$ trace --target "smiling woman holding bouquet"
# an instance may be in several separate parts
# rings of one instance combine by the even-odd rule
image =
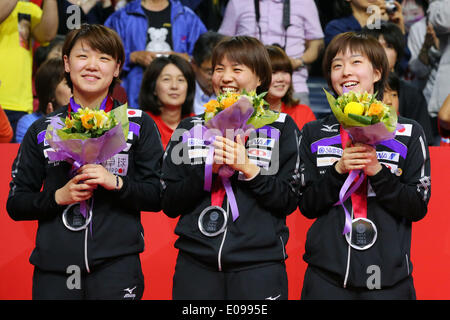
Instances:
[[[300,149],[300,171],[302,184],[300,188],[299,209],[307,218],[316,220],[308,231],[304,259],[308,264],[303,285],[302,299],[416,299],[410,257],[412,222],[422,219],[426,214],[431,193],[429,152],[423,130],[415,120],[398,117],[398,127],[393,126],[390,138],[377,141],[372,145],[362,143],[357,139],[369,138],[387,132],[392,119],[396,119],[396,112],[380,103],[389,69],[387,58],[382,47],[376,39],[360,34],[349,32],[337,36],[331,41],[324,55],[323,70],[330,87],[338,98],[330,102],[333,112],[330,116],[307,124],[303,127]],[[350,97],[356,97],[359,101],[348,102],[337,120],[334,103],[338,103]],[[370,115],[371,110],[389,110],[383,120],[372,125],[371,121],[375,122],[378,117]],[[352,127],[355,119],[369,119],[369,124]],[[375,101],[370,105],[368,118],[362,114],[368,101]]]
[[[62,50],[66,80],[74,95],[68,105],[34,122],[25,135],[13,165],[7,208],[9,215],[15,220],[37,220],[39,225],[35,247],[29,261],[35,266],[33,278],[33,299],[141,299],[144,284],[139,257],[144,248],[143,230],[140,220],[140,211],[160,211],[159,182],[160,160],[163,153],[161,142],[153,121],[144,113],[138,110],[128,110],[110,97],[124,61],[124,50],[120,39],[114,31],[99,25],[84,25],[67,36]]]
[[[299,131],[291,117],[285,114],[274,113],[264,103],[259,94],[268,90],[272,73],[267,52],[262,44],[255,38],[241,36],[225,39],[215,47],[212,59],[213,70],[212,83],[218,98],[205,105],[206,114],[182,120],[166,150],[162,179],[163,189],[162,204],[165,214],[172,218],[180,217],[175,232],[179,237],[175,244],[179,251],[173,282],[173,299],[288,299],[287,278],[284,261],[287,257],[285,249],[288,238],[286,216],[296,209],[296,196],[292,186],[295,182]]]

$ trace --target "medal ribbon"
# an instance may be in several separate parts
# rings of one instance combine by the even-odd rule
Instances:
[[[219,170],[219,176],[222,183],[223,187],[219,185],[219,187],[213,189],[211,195],[211,199],[212,205],[222,206],[223,200],[226,192],[228,199],[231,209],[233,221],[234,221],[239,217],[239,213],[237,204],[233,190],[229,178],[233,173],[235,171],[227,166],[222,166]],[[209,147],[208,154],[205,161],[205,172],[204,191],[211,191],[212,177],[212,172],[214,151],[214,147],[210,144]],[[218,179],[215,184],[215,188],[217,183]]]
[[[100,106],[99,110],[103,110],[106,112],[108,112],[112,110],[113,104],[113,100],[108,94],[103,100]],[[73,96],[70,99],[70,101],[68,107],[68,115],[70,119],[71,117],[70,113],[73,112],[78,112],[78,110],[82,107],[74,101]]]
[[[222,207],[223,202],[225,195],[226,192],[222,185],[221,180],[222,179],[216,179],[214,183],[213,188],[211,192],[211,205],[214,206]]]
[[[353,211],[355,218],[367,218],[367,179],[363,171],[359,170],[351,170],[339,193],[339,202],[336,204],[341,204],[344,209],[345,213],[345,224],[343,234],[348,234],[351,230],[352,219],[348,211],[344,205],[344,201],[348,199],[351,196]],[[345,149],[346,144],[349,139],[348,133],[341,127],[340,130],[342,148]]]

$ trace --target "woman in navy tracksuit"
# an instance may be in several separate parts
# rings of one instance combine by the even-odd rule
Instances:
[[[394,138],[375,147],[359,143],[353,145],[333,114],[325,118],[306,124],[302,131],[300,149],[300,171],[301,179],[299,208],[303,215],[311,219],[316,219],[307,234],[304,259],[308,264],[303,284],[302,299],[415,299],[410,256],[412,222],[420,220],[425,216],[431,193],[429,152],[423,130],[419,124],[413,120],[399,117],[398,121],[404,128],[397,131]],[[336,95],[341,95],[345,87],[356,92],[377,93],[380,100],[388,72],[387,59],[383,49],[375,39],[349,32],[335,37],[328,46],[324,57],[323,66],[329,85]],[[343,234],[345,215],[342,206],[336,204],[339,200],[339,192],[351,170],[363,170],[367,179],[350,199],[343,203],[355,219],[361,213],[374,224],[377,234],[375,241],[363,246],[354,246],[355,242],[347,242]],[[351,230],[355,237],[366,235],[366,224]]]
[[[202,212],[212,204],[212,193],[203,190],[204,182],[206,147],[203,141],[192,136],[183,141],[181,134],[204,122],[201,116],[182,120],[167,148],[164,162],[162,179],[163,187],[162,204],[164,212],[170,217],[180,217],[175,232],[179,237],[174,245],[179,251],[173,282],[173,299],[287,299],[287,276],[284,262],[287,257],[285,249],[289,233],[286,223],[286,216],[295,210],[297,198],[293,188],[297,176],[295,172],[298,167],[298,143],[299,131],[294,121],[287,114],[280,114],[277,120],[269,125],[266,130],[251,135],[245,143],[237,137],[236,141],[220,137],[215,140],[215,169],[224,163],[236,170],[230,180],[240,216],[233,222],[229,201],[226,195],[217,204],[229,218],[223,230],[201,231]],[[225,40],[216,47],[213,54],[213,84],[216,94],[230,89],[239,92],[244,89],[248,91],[255,90],[259,93],[268,89],[271,77],[270,59],[263,45],[253,37],[233,37]],[[213,174],[213,192],[220,177]],[[218,216],[211,215],[211,223],[218,221]],[[246,161],[236,161],[236,157]]]
[[[63,49],[66,79],[73,92],[73,99],[69,104],[33,123],[22,141],[12,168],[12,179],[7,204],[8,213],[15,220],[38,220],[38,228],[35,247],[29,260],[34,266],[32,299],[141,299],[145,287],[139,256],[144,248],[144,236],[140,218],[140,211],[160,211],[160,166],[163,150],[156,126],[151,118],[139,110],[128,110],[129,132],[125,149],[101,164],[88,164],[81,167],[71,179],[71,165],[64,161],[50,161],[47,154],[51,149],[44,137],[51,116],[65,117],[78,106],[92,108],[98,107],[103,101],[106,112],[121,105],[109,96],[116,82],[124,59],[124,53],[120,38],[115,32],[101,25],[83,25],[67,36]],[[92,198],[92,221],[84,230],[74,231],[67,228],[60,217],[70,205]]]

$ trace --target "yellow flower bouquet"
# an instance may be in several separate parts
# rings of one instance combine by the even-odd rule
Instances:
[[[395,132],[397,127],[397,114],[394,108],[376,99],[375,94],[363,93],[356,93],[352,91],[346,92],[337,98],[333,96],[325,90],[328,102],[333,113],[341,125],[350,135],[353,141],[374,145],[382,141],[391,139],[395,136]]]
[[[246,120],[245,124],[253,126],[256,129],[260,128],[275,121],[278,117],[279,113],[270,110],[268,103],[264,99],[266,92],[257,95],[255,91],[248,92],[244,89],[242,93],[228,92],[218,95],[217,100],[211,100],[204,105],[205,109],[205,124],[215,117],[221,112],[227,109],[229,110],[225,114],[232,114],[239,110],[244,110],[239,107],[243,104],[236,103],[241,99],[247,99],[250,103],[249,108],[245,110],[245,114],[249,114]],[[224,114],[219,117],[222,122],[224,119],[226,123],[228,117]],[[246,111],[251,109],[251,113]],[[230,125],[230,129],[235,128]]]
[[[71,112],[71,117],[67,117],[64,121],[65,126],[60,130],[67,134],[79,134],[81,138],[95,138],[99,137],[111,129],[118,124],[114,112],[109,112],[107,113],[103,110],[92,110],[88,108],[83,109],[81,108],[76,112]]]
[[[57,161],[65,160],[71,162],[75,162],[79,164],[94,163],[100,163],[108,159],[125,148],[129,127],[127,112],[127,106],[126,104],[107,112],[100,109],[78,108],[77,112],[70,112],[64,119],[57,116],[50,118],[50,123],[47,128],[45,137],[48,143],[55,150],[48,153],[50,160]]]

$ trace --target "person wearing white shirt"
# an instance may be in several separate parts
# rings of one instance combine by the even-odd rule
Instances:
[[[213,90],[211,78],[213,73],[211,59],[212,55],[212,51],[215,46],[224,36],[216,32],[210,31],[204,33],[199,37],[194,46],[191,64],[195,73],[196,81],[196,86],[194,102],[194,113],[197,115],[204,113],[204,109],[203,105],[216,97]]]

